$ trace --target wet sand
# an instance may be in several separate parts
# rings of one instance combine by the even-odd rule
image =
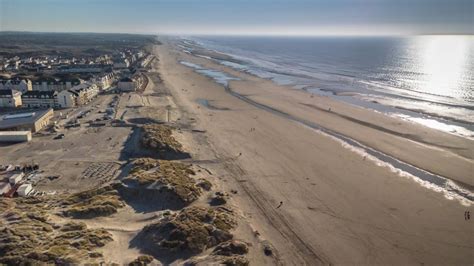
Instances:
[[[194,119],[194,127],[206,130],[201,145],[207,145],[208,149],[196,149],[192,157],[203,162],[209,161],[211,171],[221,174],[222,187],[240,191],[235,199],[251,226],[276,248],[278,259],[285,264],[345,264],[349,263],[366,264],[471,264],[474,250],[473,221],[464,221],[464,211],[474,212],[470,200],[448,199],[449,193],[428,188],[408,176],[404,176],[366,155],[348,148],[336,139],[301,122],[318,125],[333,132],[346,136],[366,146],[436,175],[441,175],[471,191],[474,184],[473,171],[474,141],[437,131],[323,97],[310,97],[309,93],[275,85],[270,81],[238,72],[205,59],[178,52],[167,44],[155,48],[160,61],[160,75],[178,105]],[[182,60],[224,72],[241,80],[230,81],[228,89],[178,62]],[[211,108],[202,102],[212,103]],[[282,208],[276,208],[282,200]]]

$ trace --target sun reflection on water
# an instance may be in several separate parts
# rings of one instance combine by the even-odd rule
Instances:
[[[424,36],[415,39],[415,43],[416,50],[413,55],[416,59],[412,69],[414,73],[423,73],[415,83],[415,90],[436,95],[460,98],[469,99],[473,97],[473,89],[469,83],[472,78],[473,73],[470,64],[471,51],[470,42],[470,36]]]

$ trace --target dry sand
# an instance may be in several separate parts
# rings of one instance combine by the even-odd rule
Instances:
[[[221,180],[221,185],[228,190],[235,189],[239,192],[234,199],[252,228],[256,230],[276,248],[278,258],[282,264],[420,264],[472,264],[474,251],[474,228],[471,221],[464,221],[464,211],[469,210],[474,213],[471,203],[447,198],[445,193],[426,188],[408,177],[399,174],[345,147],[332,138],[306,126],[231,95],[220,85],[178,62],[184,60],[229,73],[243,80],[231,82],[230,88],[254,102],[268,106],[297,119],[314,122],[418,167],[449,178],[470,189],[474,186],[473,170],[474,142],[339,102],[278,86],[268,81],[244,74],[207,60],[178,52],[167,44],[156,47],[156,53],[160,59],[160,75],[176,103],[190,118],[193,127],[207,131],[196,137],[192,152],[193,159],[208,168]],[[198,104],[197,99],[206,99],[212,103],[211,108]],[[284,201],[282,207],[276,208],[280,201]]]

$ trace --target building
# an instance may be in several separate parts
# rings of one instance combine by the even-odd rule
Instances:
[[[72,79],[59,80],[49,79],[43,79],[37,80],[33,82],[32,87],[33,91],[55,91],[59,92],[65,90],[70,89],[73,87],[81,84],[81,80],[76,78]]]
[[[32,90],[34,91],[29,91],[23,94],[22,94],[21,98],[22,104],[23,107],[34,108],[56,108],[57,106],[57,92],[55,91],[38,91]]]
[[[11,185],[7,182],[0,182],[0,195],[4,195],[8,193],[11,189]]]
[[[8,178],[11,185],[15,185],[20,182],[23,178],[24,177],[24,173],[22,171],[21,173],[17,173],[13,174]]]
[[[19,91],[23,93],[27,91],[31,91],[32,89],[32,84],[31,80],[27,79],[21,79],[15,78],[17,79],[0,80],[0,90],[9,90],[7,89]]]
[[[0,131],[0,143],[10,143],[23,142],[27,142],[31,141],[32,137],[30,131]]]
[[[95,78],[94,79],[94,84],[95,82],[98,86],[100,90],[105,90],[111,87],[112,86],[114,81],[115,81],[115,77],[113,73],[106,73],[101,75],[100,75]]]
[[[58,108],[69,108],[76,107],[77,105],[79,95],[77,92],[70,90],[64,90],[60,92],[59,92],[57,96]]]
[[[53,116],[53,109],[50,109],[44,110],[40,110],[32,112],[28,112],[18,113],[0,116],[0,131],[25,131],[36,132],[40,130],[44,127],[49,124],[50,120]]]
[[[99,92],[99,87],[95,84],[88,83],[84,83],[70,89],[70,91],[76,93],[77,95],[76,101],[76,105],[79,106],[84,105],[90,102],[93,98],[97,96]]]
[[[0,92],[0,108],[14,108],[18,107],[22,105],[21,93],[18,91],[10,89],[1,89]]]
[[[22,197],[24,197],[28,196],[29,192],[30,194],[32,190],[33,189],[31,184],[23,184],[19,186],[17,190],[17,194]]]
[[[116,58],[112,61],[114,61],[113,68],[116,69],[121,69],[128,68],[130,65],[130,61],[126,58]]]
[[[96,64],[76,64],[72,65],[68,65],[60,66],[58,69],[59,72],[68,73],[102,73],[107,71],[111,71],[112,69],[110,65]]]
[[[127,78],[122,78],[118,83],[117,88],[122,91],[135,91],[137,88],[137,81],[134,79],[126,77]]]

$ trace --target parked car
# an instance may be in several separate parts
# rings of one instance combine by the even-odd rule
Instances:
[[[65,136],[65,134],[60,134],[56,136],[55,135],[54,139],[63,139]]]

